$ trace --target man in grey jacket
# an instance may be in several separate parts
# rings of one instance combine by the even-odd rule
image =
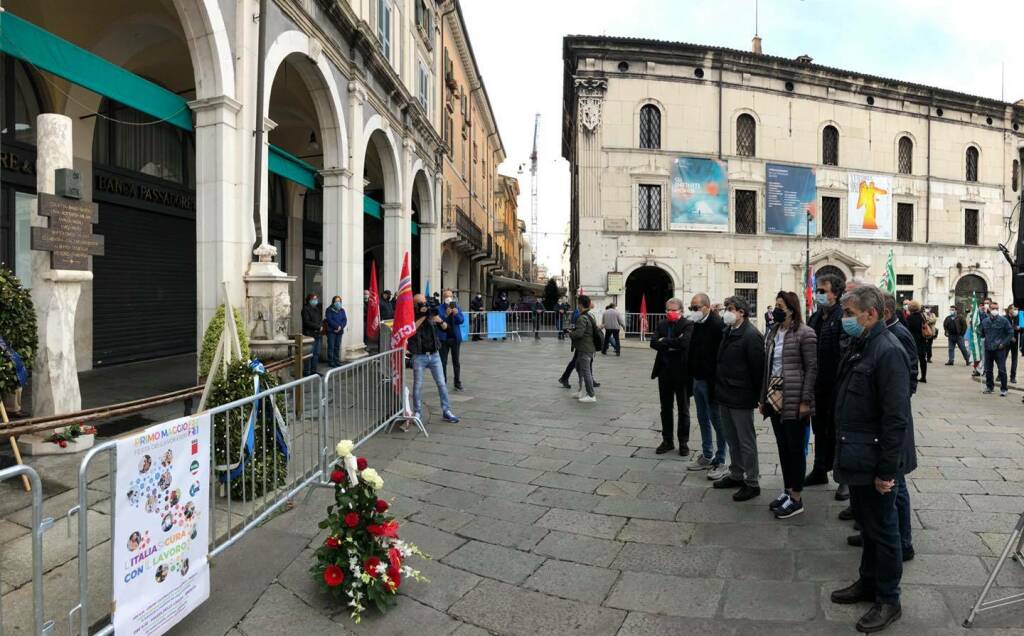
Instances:
[[[578,300],[580,314],[570,335],[571,340],[576,352],[576,367],[585,391],[581,390],[579,396],[579,402],[596,402],[593,378],[593,361],[596,350],[594,335],[597,330],[597,326],[591,310],[591,301],[587,295],[579,295]]]
[[[617,309],[615,303],[611,303],[606,308],[602,316],[602,322],[605,332],[605,336],[602,351],[602,355],[607,355],[610,343],[614,347],[616,356],[621,356],[620,330],[625,330],[626,326],[623,320],[622,315]]]
[[[1013,339],[1013,328],[1007,319],[999,310],[999,303],[992,300],[989,304],[989,318],[983,322],[981,327],[985,350],[984,367],[985,383],[986,387],[983,393],[992,394],[994,390],[993,364],[998,370],[998,376],[1000,384],[1000,395],[1004,397],[1007,395],[1007,382],[1006,363],[1007,355]]]

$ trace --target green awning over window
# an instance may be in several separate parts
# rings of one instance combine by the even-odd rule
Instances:
[[[316,188],[316,168],[282,149],[273,145],[269,145],[268,164],[268,171],[312,190]]]
[[[364,195],[364,213],[378,219],[383,219],[382,207],[380,203],[366,195]]]

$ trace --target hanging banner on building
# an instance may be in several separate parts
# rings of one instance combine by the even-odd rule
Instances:
[[[851,172],[848,176],[849,180],[848,193],[848,223],[847,234],[849,238],[891,239],[893,224],[892,181],[890,176],[864,174]]]
[[[766,170],[765,226],[767,233],[805,236],[809,232],[813,236],[816,232],[817,206],[816,179],[814,168],[767,163]]]
[[[113,620],[116,635],[160,636],[209,598],[210,586],[207,560],[209,529],[210,415],[202,414],[182,418],[151,427],[140,433],[118,440],[113,557]]]
[[[689,230],[727,232],[729,223],[728,187],[727,182],[727,163],[710,159],[679,157],[673,161],[671,188],[671,207],[670,230]]]

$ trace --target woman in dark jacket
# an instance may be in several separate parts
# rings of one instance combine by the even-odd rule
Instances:
[[[334,367],[341,366],[341,362],[340,347],[343,337],[344,330],[347,325],[347,315],[342,306],[342,300],[340,296],[333,296],[331,306],[326,309],[325,319],[327,324],[328,350],[329,366]]]
[[[801,492],[806,468],[805,435],[809,419],[814,413],[817,370],[817,346],[815,331],[803,324],[799,297],[793,292],[780,291],[777,296],[773,313],[775,321],[765,340],[765,364],[759,408],[763,415],[770,417],[778,448],[785,489],[769,507],[780,520],[803,513]]]
[[[919,383],[926,383],[927,355],[928,344],[923,332],[924,327],[927,323],[927,319],[923,314],[920,302],[912,299],[909,303],[909,314],[906,320],[906,326],[913,337],[916,346],[919,365],[920,376]]]
[[[317,372],[319,363],[319,354],[321,342],[322,316],[319,300],[316,294],[309,294],[301,311],[302,327],[302,335],[313,338],[311,349],[311,357],[304,365],[304,375],[310,375]]]

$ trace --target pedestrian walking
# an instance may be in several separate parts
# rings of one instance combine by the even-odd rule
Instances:
[[[421,398],[424,373],[429,370],[437,387],[444,421],[458,423],[459,419],[452,411],[440,356],[440,342],[438,336],[438,329],[443,330],[447,329],[447,324],[438,313],[436,308],[431,306],[423,294],[415,294],[414,301],[416,314],[415,333],[408,339],[408,350],[411,355],[414,375],[413,390],[413,409],[416,417],[421,418]]]
[[[872,603],[872,607],[857,621],[856,628],[863,632],[881,631],[901,616],[900,583],[902,576],[902,551],[896,504],[897,482],[904,469],[905,437],[910,417],[910,378],[906,355],[897,338],[886,327],[883,320],[884,302],[879,289],[866,285],[847,293],[841,300],[844,311],[843,327],[852,339],[847,353],[841,361],[836,399],[836,416],[838,444],[835,470],[837,477],[850,485],[852,510],[861,530],[863,545],[858,579],[848,587],[832,592],[831,601],[839,604]]]
[[[778,449],[785,490],[768,506],[778,519],[790,518],[803,512],[802,491],[806,468],[805,435],[808,420],[815,412],[815,387],[817,372],[817,343],[814,331],[802,323],[801,302],[796,293],[781,290],[776,297],[776,306],[772,313],[776,323],[765,338],[765,370],[761,389],[760,410],[763,415],[770,418]]]
[[[323,322],[322,309],[319,304],[319,297],[315,294],[308,294],[301,313],[302,332],[303,336],[312,338],[310,357],[303,365],[304,376],[312,375],[318,371],[321,336],[323,329]]]
[[[454,296],[453,290],[445,289],[442,298],[442,304],[438,312],[442,314],[445,329],[438,328],[438,336],[440,344],[440,352],[443,374],[447,382],[447,371],[449,356],[451,357],[454,376],[454,389],[462,392],[460,354],[460,350],[462,339],[462,326],[465,321],[465,317]]]
[[[342,304],[342,298],[336,295],[332,299],[332,304],[326,309],[325,317],[328,340],[328,361],[330,367],[336,367],[341,366],[341,356],[340,349],[345,329],[347,325],[347,315]]]
[[[582,387],[579,393],[579,402],[596,402],[592,372],[594,356],[597,350],[600,336],[596,322],[591,312],[591,302],[589,297],[585,295],[580,295],[577,300],[580,312],[570,337],[576,352],[576,367]]]
[[[679,443],[679,454],[685,457],[689,456],[689,403],[692,390],[692,381],[688,366],[688,356],[694,325],[682,315],[683,302],[676,297],[666,302],[666,318],[659,323],[650,344],[657,352],[651,376],[658,381],[663,442],[656,449],[656,454],[663,454],[673,450],[676,437]],[[675,436],[673,434],[674,406],[678,412]]]
[[[739,503],[760,496],[758,456],[753,414],[759,398],[760,382],[764,369],[763,336],[749,320],[751,308],[744,299],[734,296],[724,299],[723,321],[725,328],[716,360],[715,395],[720,412],[722,431],[726,439],[729,453],[728,473],[713,483],[715,489],[738,488],[731,498]]]
[[[571,312],[571,307],[563,296],[558,304],[556,317],[557,321],[558,339],[561,340],[565,339],[566,335],[566,328]]]
[[[818,308],[807,321],[807,325],[815,332],[817,349],[817,374],[815,384],[815,415],[811,422],[814,435],[814,456],[812,470],[805,477],[804,486],[828,484],[828,473],[833,469],[836,440],[835,433],[834,395],[841,352],[842,328],[842,308],[839,301],[845,290],[845,281],[837,276],[825,273],[816,278],[815,302]],[[836,492],[836,498],[841,501],[848,499],[848,486],[840,484]]]
[[[618,310],[614,302],[607,306],[602,316],[602,322],[605,332],[605,336],[601,354],[607,355],[608,350],[610,345],[614,348],[616,356],[621,356],[621,350],[620,333],[626,329],[622,315]]]
[[[950,307],[949,312],[943,322],[943,326],[944,334],[947,338],[948,359],[944,366],[953,366],[955,361],[955,352],[958,347],[966,365],[970,366],[969,354],[964,343],[964,338],[966,334],[966,322],[954,305]]]
[[[718,352],[724,328],[723,320],[713,310],[709,295],[698,292],[691,300],[686,318],[694,324],[687,360],[688,367],[693,387],[693,395],[702,444],[701,451],[686,468],[691,471],[708,470],[708,479],[717,480],[729,472],[725,466],[726,442],[722,430],[720,417],[714,394]]]
[[[1021,329],[1018,318],[1018,312],[1016,306],[1012,304],[1006,308],[1006,317],[1013,331],[1012,337],[1008,347],[1008,352],[1011,359],[1011,363],[1009,371],[1009,382],[1016,385],[1016,376],[1018,361],[1018,354]]]
[[[1004,397],[1008,394],[1007,384],[1006,359],[1013,340],[1013,329],[1006,317],[999,310],[999,303],[993,300],[989,305],[990,318],[982,324],[982,335],[984,339],[985,355],[984,360],[985,394],[993,394],[994,388],[993,366],[997,369],[1000,386],[1000,395]]]
[[[906,319],[905,325],[914,338],[917,347],[920,378],[919,383],[926,383],[928,362],[927,353],[927,342],[931,335],[931,328],[928,324],[926,316],[923,314],[920,302],[913,300],[906,303],[909,313]]]

